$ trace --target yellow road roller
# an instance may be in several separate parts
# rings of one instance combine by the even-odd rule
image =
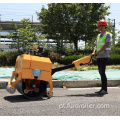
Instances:
[[[10,79],[6,88],[6,89],[9,93],[13,94],[16,90],[26,97],[30,99],[37,99],[42,98],[45,94],[48,98],[52,97],[53,93],[53,89],[52,76],[55,72],[66,69],[73,67],[77,67],[82,65],[84,64],[88,64],[92,63],[91,55],[89,56],[87,56],[72,62],[72,64],[65,66],[57,68],[52,69],[52,63],[50,59],[46,57],[41,57],[41,55],[39,54],[35,54],[39,51],[38,50],[36,46],[36,50],[31,50],[29,54],[23,54],[17,57],[15,66],[15,70],[13,71],[11,79]],[[50,88],[48,92],[47,91],[47,86],[49,82]],[[13,79],[15,78],[15,80],[13,83]]]

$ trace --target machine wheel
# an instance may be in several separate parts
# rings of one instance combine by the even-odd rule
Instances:
[[[52,97],[53,95],[53,91],[51,96],[50,94],[49,96],[49,91],[46,90],[44,95],[42,96],[44,97],[48,97],[48,99]]]
[[[27,80],[23,80],[23,79],[17,83],[16,86],[16,87],[18,91],[19,92],[25,96],[26,97],[30,99],[38,99],[42,98],[46,91],[47,87],[47,82],[45,81],[40,81],[39,85],[37,89],[35,87],[35,91],[34,89],[32,90],[28,90],[27,86],[26,88],[27,81],[30,81],[26,79]]]
[[[53,91],[51,96],[50,94],[49,96],[49,90],[47,93],[48,100],[49,99],[53,96]]]
[[[10,89],[11,89],[11,85],[7,85],[6,89],[9,93],[13,94],[14,92],[15,94],[16,88],[13,89],[15,90],[11,92]]]

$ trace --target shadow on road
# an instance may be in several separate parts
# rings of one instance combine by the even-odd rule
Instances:
[[[70,95],[66,95],[70,97],[70,96],[75,97],[75,96],[78,97],[82,96],[85,97],[103,97],[105,95],[101,94],[98,94],[93,93],[89,94],[82,94]]]
[[[35,99],[32,100],[27,98],[22,95],[15,95],[13,96],[8,96],[4,97],[4,99],[12,103],[19,102],[23,102],[36,101],[42,101],[47,99],[43,98]]]

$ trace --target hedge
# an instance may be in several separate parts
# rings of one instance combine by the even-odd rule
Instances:
[[[120,54],[120,48],[115,47],[111,49],[110,54]]]
[[[82,54],[76,55],[76,54],[68,56],[66,56],[63,58],[62,59],[62,55],[58,53],[53,53],[52,51],[49,55],[49,57],[52,62],[58,62],[58,63],[67,65],[72,63],[73,61],[81,58],[85,56]],[[17,56],[23,54],[23,52],[21,51],[19,52],[0,52],[0,66],[14,66],[16,61]],[[109,57],[108,62],[107,64],[110,65],[115,65],[120,64],[120,54],[110,54],[110,59]],[[93,60],[93,64],[96,65],[97,65],[97,60]]]
[[[119,65],[120,63],[120,54],[110,54],[110,56],[107,62],[107,65]],[[93,64],[96,65],[97,65],[97,60],[93,60]]]
[[[115,65],[120,64],[120,54],[110,54],[110,58],[108,60],[108,64],[111,65]]]
[[[79,54],[81,55],[75,55],[67,56],[61,59],[60,63],[63,64],[67,65],[70,64],[74,61],[83,57],[83,54]]]
[[[80,50],[80,49],[76,51],[71,49],[67,49],[64,54],[66,56],[75,55],[84,54],[82,55],[90,54],[94,51],[89,49]]]
[[[22,51],[18,52],[9,51],[7,52],[0,52],[0,66],[14,66],[16,61],[17,56],[23,54],[23,52]]]
[[[73,55],[67,56],[61,59],[60,63],[63,64],[68,65],[66,64],[71,64],[72,62],[73,61],[81,58],[85,56],[82,54],[79,55]],[[108,60],[107,65],[116,65],[120,64],[120,54],[110,54],[110,56]],[[97,58],[96,60],[92,60],[93,63],[91,64],[97,65]]]
[[[49,52],[49,55],[48,56],[52,62],[60,62],[62,58],[62,55],[59,53],[54,52],[56,53],[53,52]]]
[[[14,66],[15,65],[17,56],[23,54],[23,52],[22,51],[18,52],[12,52],[8,51],[6,52],[0,52],[0,66]],[[58,53],[51,52],[50,54],[49,52],[49,57],[52,62],[60,62],[62,57],[62,55]]]

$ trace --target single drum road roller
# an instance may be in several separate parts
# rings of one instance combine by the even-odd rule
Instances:
[[[77,67],[85,64],[89,64],[92,63],[91,55],[89,56],[87,56],[72,62],[72,64],[61,67],[56,68],[52,69],[52,63],[50,59],[46,57],[41,57],[40,55],[36,54],[38,51],[36,47],[36,50],[31,50],[29,54],[23,54],[17,57],[15,66],[15,70],[12,72],[12,76],[9,81],[7,86],[6,89],[9,93],[13,94],[16,90],[17,89],[21,94],[30,99],[38,99],[42,98],[42,97],[47,95],[48,99],[49,98],[53,95],[53,89],[52,76],[55,72],[59,71],[73,67]],[[48,92],[47,91],[47,85],[49,82],[50,88]],[[13,83],[13,79],[15,78],[15,80]]]

